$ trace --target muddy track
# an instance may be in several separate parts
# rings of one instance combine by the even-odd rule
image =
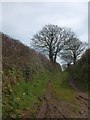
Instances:
[[[47,88],[41,104],[38,108],[37,113],[37,118],[87,118],[88,116],[88,102],[86,98],[82,97],[82,95],[80,96],[76,95],[75,100],[76,98],[79,104],[80,108],[80,109],[79,111],[75,111],[72,106],[73,106],[73,103],[70,103],[66,101],[59,100],[53,95],[52,90],[52,83],[50,80],[47,84]]]
[[[61,118],[65,118],[65,117],[62,112],[61,109],[58,109],[58,104],[56,100],[52,95],[51,88],[51,82],[49,81],[47,86],[47,90],[44,96],[42,104],[39,109],[37,116],[37,118],[58,118],[56,117]]]
[[[74,80],[72,78],[69,82],[69,83],[76,92],[76,99],[83,101],[85,105],[85,102],[89,100],[88,96],[88,92],[86,93],[81,91],[77,86]]]

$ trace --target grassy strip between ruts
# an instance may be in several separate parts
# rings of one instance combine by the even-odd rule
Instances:
[[[79,106],[77,100],[75,99],[75,95],[76,95],[74,90],[73,89],[69,84],[68,73],[67,72],[63,72],[59,73],[61,72],[56,72],[56,75],[55,73],[53,77],[52,92],[53,94],[58,100],[63,101],[67,101],[69,104],[70,102],[70,104],[73,108],[74,109],[77,111],[78,109],[79,111]]]

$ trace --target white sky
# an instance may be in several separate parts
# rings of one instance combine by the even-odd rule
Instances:
[[[3,2],[88,2],[90,0],[0,0]]]
[[[2,5],[2,30],[0,25],[0,31],[1,31],[9,35],[14,38],[18,39],[28,46],[30,45],[30,40],[36,32],[37,33],[44,25],[49,24],[54,24],[60,26],[69,27],[74,31],[81,41],[88,42],[88,2],[3,2]],[[0,20],[0,24],[1,24],[1,18]],[[0,7],[1,9],[1,4]],[[4,1],[6,0],[2,0]],[[9,1],[11,0],[7,0]],[[81,1],[83,0],[79,0]],[[1,11],[0,13],[1,15]]]

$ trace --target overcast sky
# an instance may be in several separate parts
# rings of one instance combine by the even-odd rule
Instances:
[[[30,40],[33,36],[36,33],[40,30],[41,30],[44,25],[49,24],[53,24],[57,25],[61,27],[70,27],[76,34],[81,41],[88,42],[88,3],[86,2],[66,2],[59,2],[54,3],[52,2],[48,3],[34,2],[36,3],[28,2],[13,2],[15,3],[8,2],[10,3],[3,2],[2,5],[2,31],[7,34],[14,38],[18,39],[28,46],[30,46]]]

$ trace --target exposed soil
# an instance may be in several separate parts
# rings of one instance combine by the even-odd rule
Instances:
[[[78,102],[78,105],[76,105],[80,108],[76,110],[75,109],[73,106],[74,103],[73,102],[71,103],[67,101],[58,100],[54,95],[52,89],[52,83],[49,79],[47,86],[47,89],[44,96],[41,104],[38,108],[37,113],[37,118],[88,118],[88,98],[86,94],[79,92],[77,88],[76,87],[73,83],[70,83],[75,90],[76,90],[76,94],[75,98]]]
[[[71,79],[69,82],[72,87],[76,92],[76,97],[77,99],[81,99],[85,101],[86,101],[90,100],[88,98],[88,92],[86,93],[87,92],[82,92],[77,86],[75,82],[75,80]]]

